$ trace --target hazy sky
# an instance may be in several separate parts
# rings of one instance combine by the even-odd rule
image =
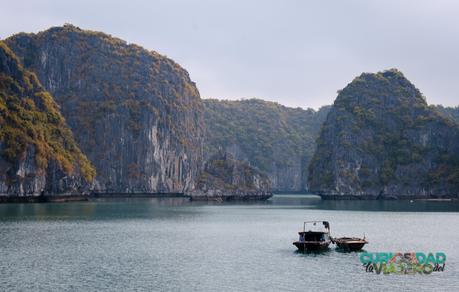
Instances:
[[[345,1],[252,1],[248,0],[214,1],[178,1],[174,0],[154,1],[80,1],[7,1],[1,0],[0,19],[0,39],[20,31],[35,32],[68,22],[85,29],[100,30],[171,57],[185,68],[196,83],[203,98],[213,97],[231,99],[255,97],[276,101],[284,105],[316,108],[333,102],[337,90],[342,88],[361,72],[375,72],[394,67],[399,69],[424,93],[429,103],[459,106],[459,1],[432,0],[428,1],[417,0]]]

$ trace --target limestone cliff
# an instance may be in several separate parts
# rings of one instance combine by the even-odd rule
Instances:
[[[24,69],[17,58],[4,42],[0,41],[0,196],[31,196],[61,194],[81,194],[88,193],[95,173],[93,166],[81,152],[75,142],[72,134],[52,97],[41,85],[34,74]]]
[[[431,106],[431,107],[439,112],[445,117],[453,121],[458,124],[459,124],[459,107],[445,107],[441,105],[434,105],[436,106]]]
[[[299,192],[307,190],[308,165],[315,149],[315,140],[328,111],[329,107],[324,107],[317,111],[311,109],[291,108],[283,106],[277,103],[254,99],[233,101],[210,99],[204,99],[204,109],[207,131],[205,147],[207,155],[211,155],[221,149],[232,154],[236,159],[246,161],[252,166],[267,174],[271,180],[274,191],[289,192]]]
[[[384,198],[435,197],[457,197],[459,193],[459,127],[451,120],[446,119],[435,110],[428,106],[425,99],[417,88],[405,78],[401,72],[394,69],[374,74],[365,73],[356,78],[339,93],[326,119],[317,142],[317,149],[310,164],[309,181],[312,190],[326,197]]]
[[[193,200],[243,200],[266,199],[272,196],[271,189],[271,182],[267,176],[250,166],[246,162],[236,161],[231,154],[220,151],[211,157],[206,163],[203,171],[198,178],[195,190],[189,194]]]
[[[120,193],[182,192],[192,188],[201,163],[203,131],[202,104],[195,84],[191,81],[187,72],[172,60],[157,53],[99,32],[83,30],[71,25],[61,27],[54,27],[36,34],[17,34],[5,40],[27,68],[36,73],[45,88],[52,93],[71,129],[79,146],[96,167],[97,172],[95,187],[95,192]]]

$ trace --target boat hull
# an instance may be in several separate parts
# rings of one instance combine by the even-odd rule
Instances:
[[[321,251],[329,249],[330,241],[306,242],[297,241],[292,243],[295,245],[299,251],[303,252],[306,251]]]
[[[349,251],[358,251],[365,247],[363,246],[369,242],[364,239],[356,238],[340,238],[336,239],[333,239],[334,243],[336,244],[338,249]]]

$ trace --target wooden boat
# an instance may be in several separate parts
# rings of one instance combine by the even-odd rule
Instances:
[[[299,251],[320,251],[328,249],[331,242],[330,231],[330,227],[328,221],[305,221],[303,227],[303,231],[298,232],[299,236],[299,240],[292,243],[297,247]],[[316,230],[320,228],[322,230]]]
[[[347,237],[342,237],[340,238],[332,238],[332,242],[336,244],[339,249],[351,251],[357,251],[362,249],[364,245],[368,243],[368,242],[365,238]]]

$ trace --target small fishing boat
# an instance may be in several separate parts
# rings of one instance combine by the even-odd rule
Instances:
[[[363,238],[349,237],[333,238],[331,239],[333,243],[337,245],[338,248],[343,250],[350,251],[357,251],[362,249],[364,245],[368,243],[364,236]]]
[[[305,221],[303,227],[303,231],[298,232],[299,236],[299,240],[292,243],[298,248],[299,251],[320,251],[328,249],[331,242],[330,231],[330,227],[329,222],[325,221]]]

